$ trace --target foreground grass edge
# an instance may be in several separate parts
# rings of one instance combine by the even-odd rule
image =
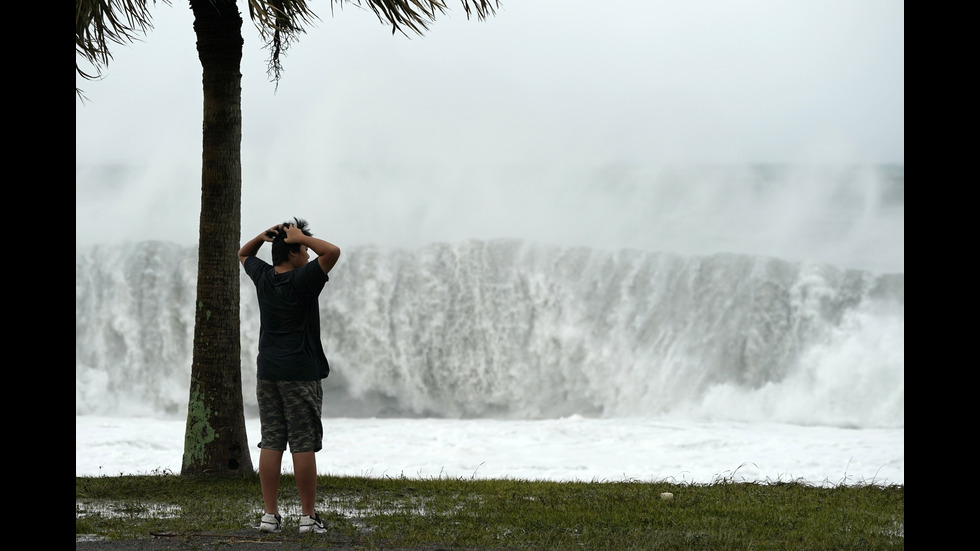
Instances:
[[[801,481],[750,483],[721,479],[711,484],[622,481],[562,482],[503,479],[493,480],[444,478],[422,479],[319,476],[317,508],[330,530],[330,538],[307,542],[312,546],[348,545],[371,549],[434,546],[475,549],[724,549],[745,548],[768,549],[904,549],[904,485],[850,484],[815,486]],[[229,537],[261,537],[255,528],[262,508],[258,475],[232,478],[188,477],[166,474],[107,477],[76,477],[76,538],[119,540],[223,534]],[[262,537],[279,541],[306,541],[295,530],[299,506],[293,477],[284,475],[279,496],[285,521],[284,533]]]

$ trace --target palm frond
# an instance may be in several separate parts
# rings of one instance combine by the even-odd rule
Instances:
[[[156,4],[156,0],[76,0],[76,60],[79,56],[93,66],[95,72],[89,72],[82,69],[76,61],[76,73],[89,81],[99,78],[112,57],[109,44],[123,44],[133,42],[153,27],[148,3]],[[169,5],[171,0],[160,0]]]
[[[153,27],[149,4],[156,4],[157,0],[76,0],[76,73],[87,80],[99,79],[112,58],[110,45],[133,42]],[[249,15],[270,52],[269,71],[272,80],[278,82],[282,71],[281,60],[291,43],[306,31],[305,27],[319,19],[309,6],[308,0],[247,0]],[[330,0],[331,14],[335,4],[352,4],[362,7],[366,4],[383,24],[391,25],[393,33],[422,35],[436,18],[448,10],[444,0]],[[500,4],[499,0],[460,0],[468,19],[475,15],[480,21],[495,13]],[[89,63],[95,70],[83,70],[79,63],[79,57]],[[169,6],[172,0],[159,0]],[[77,95],[81,93],[76,86]]]
[[[318,18],[308,5],[307,0],[248,0],[249,15],[259,32],[262,39],[270,50],[269,67],[268,71],[272,81],[279,82],[282,70],[281,59],[292,42],[301,34],[306,32],[305,26],[312,24]]]
[[[307,0],[248,0],[249,14],[267,48],[270,50],[269,73],[271,79],[278,83],[282,70],[281,60],[292,41],[305,32],[305,27],[318,19],[309,6]],[[446,13],[447,7],[443,0],[331,0],[331,14],[335,4],[353,4],[361,8],[366,3],[380,21],[392,27],[392,33],[400,32],[407,36],[411,33],[422,35],[437,16]],[[499,0],[460,0],[468,20],[474,13],[480,21],[493,14],[499,6]]]
[[[437,15],[446,13],[447,5],[441,0],[365,0],[381,22],[392,26],[392,33],[399,32],[408,35],[403,29],[406,28],[419,35],[428,29],[429,24],[435,21]],[[475,12],[479,20],[483,20],[489,15],[493,15],[499,6],[499,0],[460,0],[467,17],[470,18]],[[347,0],[360,6],[363,2],[359,0]],[[337,2],[342,0],[333,0]]]

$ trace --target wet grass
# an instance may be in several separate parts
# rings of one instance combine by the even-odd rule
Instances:
[[[435,549],[619,549],[904,549],[904,485],[865,485],[815,486],[800,482],[736,483],[725,480],[703,485],[651,482],[550,482],[546,481],[335,477],[319,477],[318,509],[331,533],[328,539],[312,540],[295,532],[299,506],[293,478],[286,475],[281,484],[281,510],[285,518],[284,532],[265,539],[308,542],[310,547],[342,545],[366,549],[404,548]],[[219,534],[259,535],[256,529],[261,510],[259,478],[188,478],[165,473],[142,476],[76,477],[76,539],[144,539],[162,535]]]

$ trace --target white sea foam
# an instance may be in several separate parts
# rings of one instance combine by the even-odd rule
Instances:
[[[469,226],[475,238],[455,239],[457,226],[431,227],[454,201],[432,201],[404,244],[373,245],[362,220],[338,221],[337,226],[365,230],[364,242],[347,245],[321,300],[323,339],[333,370],[325,385],[325,420],[329,431],[320,471],[337,474],[488,476],[567,479],[670,478],[701,482],[736,472],[748,480],[798,478],[818,483],[881,480],[904,483],[904,174],[873,178],[862,172],[803,173],[746,169],[684,173],[679,181],[668,172],[597,172],[560,186],[549,180],[527,188],[526,200],[560,210],[548,231],[525,225],[522,216],[503,216],[522,239],[480,238],[499,229],[494,224]],[[76,471],[83,475],[179,468],[189,381],[196,273],[196,247],[162,240],[76,244]],[[242,376],[249,433],[255,438],[254,364],[258,318],[252,285],[242,274]],[[480,220],[491,222],[507,208],[490,201]],[[351,196],[352,213],[370,211]],[[386,231],[408,221],[395,218]]]
[[[702,484],[724,479],[739,482],[802,481],[811,485],[904,484],[904,429],[842,429],[831,427],[806,427],[771,423],[699,422],[681,419],[622,418],[598,419],[573,416],[565,418],[528,421],[481,419],[459,420],[431,419],[324,418],[324,449],[317,454],[318,472],[323,475],[426,478],[446,477],[574,481],[666,481]],[[128,417],[76,416],[76,476],[180,473],[184,425],[183,421]],[[246,421],[251,445],[258,441],[258,420]],[[286,472],[292,471],[292,460],[287,452],[283,461]],[[258,447],[251,447],[253,467],[258,466]]]

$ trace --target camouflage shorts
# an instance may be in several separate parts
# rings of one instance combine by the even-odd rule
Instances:
[[[323,432],[321,419],[322,407],[322,390],[321,381],[278,381],[258,379],[256,391],[261,427],[261,440],[257,447],[272,450],[285,451],[287,442],[291,453],[318,451],[322,448],[322,440]]]

